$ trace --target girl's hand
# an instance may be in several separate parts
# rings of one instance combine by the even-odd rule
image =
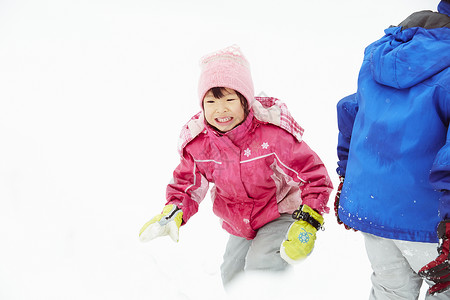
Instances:
[[[179,228],[181,225],[183,212],[175,205],[171,204],[164,207],[163,212],[153,218],[142,227],[139,234],[139,237],[142,242],[147,242],[157,237],[162,236],[169,235],[174,242],[178,242],[179,238]]]
[[[315,243],[317,230],[321,228],[324,222],[323,217],[317,212],[308,206],[304,204],[299,211],[294,212],[294,218],[299,219],[299,220],[293,223],[288,230],[286,239],[282,244],[280,248],[280,254],[283,259],[290,264],[295,264],[306,258],[312,251]]]

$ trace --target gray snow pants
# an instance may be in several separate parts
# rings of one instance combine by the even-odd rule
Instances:
[[[288,229],[294,221],[290,214],[282,214],[279,218],[265,225],[258,230],[256,237],[252,240],[248,240],[244,238],[230,235],[223,258],[223,262],[221,266],[221,274],[224,287],[235,278],[235,276],[244,271],[258,270],[263,271],[281,271],[286,269],[289,265],[280,257],[280,248],[281,244],[285,238]]]
[[[372,280],[372,290],[369,300],[392,300],[397,299],[414,300],[418,299],[421,286],[424,281],[417,273],[422,267],[432,261],[438,256],[437,249],[438,244],[402,241],[378,237],[367,233],[363,233],[365,240],[366,250],[373,269]],[[426,300],[450,300],[450,291],[442,293],[432,296],[427,294]],[[430,285],[434,283],[425,281]]]

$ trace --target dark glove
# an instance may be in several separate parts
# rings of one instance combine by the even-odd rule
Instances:
[[[334,207],[335,213],[337,220],[338,224],[343,224],[346,230],[354,230],[355,232],[358,231],[354,229],[343,223],[340,219],[338,214],[339,204],[341,192],[345,178],[342,176],[340,176],[339,179],[340,179],[340,183],[337,190],[335,198]]]
[[[422,277],[436,283],[427,291],[431,294],[440,293],[450,289],[450,264],[449,260],[450,258],[449,254],[450,240],[450,219],[439,222],[438,231],[437,229],[439,240],[440,238],[440,244],[438,248],[438,252],[439,256],[433,261],[422,267],[418,274]]]

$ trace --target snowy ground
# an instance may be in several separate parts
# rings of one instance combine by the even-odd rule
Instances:
[[[226,299],[220,280],[219,268],[227,236],[212,213],[208,197],[204,202],[199,213],[182,229],[179,243],[175,244],[167,237],[144,245],[136,239],[141,225],[163,208],[165,187],[178,160],[176,148],[179,129],[189,117],[198,111],[196,90],[199,58],[204,54],[237,42],[251,62],[256,91],[283,99],[301,125],[306,129],[304,140],[322,157],[337,187],[335,146],[337,138],[335,104],[341,98],[355,91],[358,71],[365,46],[382,35],[384,27],[398,23],[413,11],[436,8],[438,0],[258,1],[239,1],[49,0],[0,0],[0,299],[109,299]],[[239,282],[227,298],[282,299],[280,295],[302,299],[366,299],[370,288],[370,269],[360,235],[338,227],[332,214],[326,217],[326,232],[320,232],[314,253],[285,277],[254,274]]]

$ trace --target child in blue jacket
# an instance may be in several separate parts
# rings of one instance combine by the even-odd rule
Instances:
[[[335,208],[339,222],[350,228],[363,232],[369,259],[373,269],[371,299],[417,299],[424,279],[430,286],[426,299],[450,299],[450,268],[449,257],[450,235],[450,135],[448,131],[450,114],[450,0],[442,0],[438,6],[438,12],[422,11],[414,13],[399,25],[386,29],[384,36],[367,47],[359,76],[357,93],[342,99],[337,106],[339,131],[338,152],[339,159],[337,171],[342,180],[336,196]]]

